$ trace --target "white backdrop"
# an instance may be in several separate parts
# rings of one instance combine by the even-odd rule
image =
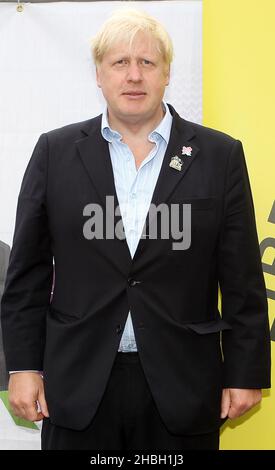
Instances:
[[[175,55],[170,84],[165,97],[166,101],[172,104],[183,117],[200,123],[202,119],[202,5],[200,0],[164,2],[101,2],[25,4],[23,12],[17,12],[15,3],[0,3],[0,240],[11,245],[14,227],[17,198],[23,174],[37,139],[41,133],[73,122],[86,120],[102,112],[103,102],[100,91],[96,86],[94,69],[89,48],[90,40],[102,23],[116,7],[133,6],[145,10],[160,20],[166,27],[172,38],[175,49]],[[16,426],[0,399],[0,449],[38,449],[40,445],[39,430],[32,430]]]

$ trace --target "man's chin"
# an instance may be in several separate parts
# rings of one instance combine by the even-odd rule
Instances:
[[[120,114],[121,118],[126,119],[132,121],[130,120],[142,119],[146,118],[147,114],[149,114],[144,107],[138,106],[127,106],[120,110]]]

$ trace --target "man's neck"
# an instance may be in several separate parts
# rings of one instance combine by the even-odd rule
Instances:
[[[165,107],[161,105],[158,112],[154,116],[147,120],[142,120],[138,118],[131,121],[131,119],[127,120],[127,122],[114,115],[108,111],[108,121],[110,126],[112,130],[119,132],[122,136],[124,141],[134,140],[145,139],[147,140],[148,136],[159,124],[162,120],[165,114]]]

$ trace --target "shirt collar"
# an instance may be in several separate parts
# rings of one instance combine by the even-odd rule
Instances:
[[[159,138],[158,136],[165,140],[166,144],[168,144],[172,123],[172,116],[169,109],[167,104],[164,102],[162,102],[163,109],[165,110],[165,114],[163,118],[157,127],[149,134],[148,139],[151,141],[156,142]],[[110,128],[108,120],[107,109],[107,104],[104,109],[102,114],[101,129],[101,133],[104,139],[111,143],[115,140],[119,141],[123,138],[120,133]]]

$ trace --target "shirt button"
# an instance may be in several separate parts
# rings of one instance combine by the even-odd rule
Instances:
[[[136,198],[136,193],[131,193],[131,198],[134,199]]]
[[[129,286],[132,287],[136,286],[136,285],[141,283],[141,281],[136,280],[132,278],[129,278],[128,281]]]

